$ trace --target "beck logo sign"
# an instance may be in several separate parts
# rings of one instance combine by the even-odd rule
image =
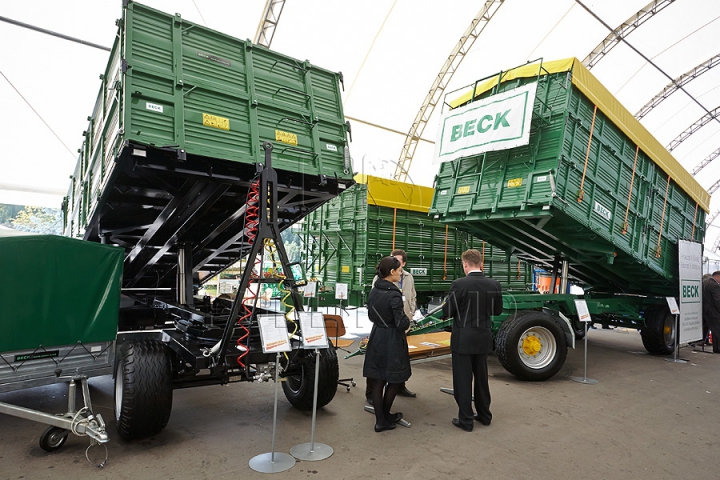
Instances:
[[[441,121],[435,151],[434,163],[450,161],[460,157],[475,155],[488,151],[500,150],[528,144],[530,124],[536,89],[536,82],[515,89],[475,101],[445,113]]]

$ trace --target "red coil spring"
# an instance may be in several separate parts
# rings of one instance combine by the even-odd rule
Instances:
[[[260,186],[259,179],[251,184],[248,196],[246,212],[246,234],[249,244],[253,245],[257,236],[259,220],[259,204],[260,194],[259,190]],[[237,362],[242,368],[246,367],[242,359],[249,354],[249,348],[243,345],[243,341],[249,336],[250,332],[248,328],[240,323],[249,318],[252,312],[245,302],[242,304],[245,314],[238,319],[237,324],[243,329],[243,333],[238,339],[236,343],[242,352],[237,358]],[[251,288],[248,288],[252,295],[246,301],[255,299],[257,295],[253,293]],[[239,295],[245,292],[238,292]],[[256,266],[258,260],[256,257]],[[249,283],[253,283],[251,279]]]

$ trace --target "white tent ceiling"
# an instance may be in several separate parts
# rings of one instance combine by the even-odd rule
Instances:
[[[352,153],[355,170],[392,178],[407,134],[440,69],[486,1],[450,0],[439,2],[425,0],[286,0],[270,48],[345,74],[344,108],[353,125]],[[550,60],[574,56],[582,60],[611,33],[606,26],[617,28],[651,3],[657,5],[658,14],[650,15],[626,36],[625,41],[608,52],[590,71],[634,114],[675,79],[720,55],[720,2],[713,0],[575,0],[504,0],[459,65],[446,89],[446,93],[498,72],[538,58]],[[99,78],[109,53],[0,21],[0,202],[58,206],[66,188],[99,86]],[[709,68],[658,105],[640,120],[662,145],[668,145],[685,132],[693,132],[671,152],[689,172],[720,149],[720,120],[713,117],[720,104],[720,68]],[[37,0],[30,2],[3,2],[0,16],[109,47],[116,33],[115,20],[121,16],[121,0]],[[240,38],[254,39],[263,16],[266,0],[144,0],[147,5]],[[431,186],[437,168],[431,163],[439,106],[428,122],[410,167],[408,181]],[[720,159],[707,165],[695,178],[708,190],[720,179]],[[713,247],[720,230],[713,225],[706,236],[706,247]],[[713,195],[711,214],[720,209],[719,195]]]

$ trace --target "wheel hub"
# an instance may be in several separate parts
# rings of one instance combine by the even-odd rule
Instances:
[[[522,344],[522,348],[525,354],[529,356],[536,356],[542,349],[542,344],[540,340],[536,336],[532,335],[527,335],[523,340]]]

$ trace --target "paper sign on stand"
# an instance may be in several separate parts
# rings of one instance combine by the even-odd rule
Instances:
[[[578,315],[579,320],[582,322],[591,322],[591,318],[587,304],[584,299],[575,299],[575,304]]]
[[[299,312],[301,329],[303,337],[303,347],[307,349],[317,349],[326,348],[329,346],[325,327],[323,314],[319,312]]]
[[[679,315],[680,313],[676,300],[674,297],[666,297],[666,300],[671,314],[675,315]]]
[[[315,298],[316,294],[316,290],[317,282],[311,281],[306,284],[304,288],[303,293],[304,298]]]
[[[344,300],[348,298],[348,284],[342,283],[338,283],[336,284],[335,293],[335,298],[339,300]]]
[[[286,320],[284,315],[258,315],[258,324],[260,329],[263,352],[266,353],[287,352],[292,350],[289,337]]]
[[[583,384],[593,385],[599,383],[594,379],[587,378],[587,340],[588,335],[587,334],[588,324],[592,321],[586,301],[583,298],[574,300],[579,320],[584,323],[584,339],[585,343],[584,354],[584,371],[583,377],[571,377],[571,380]]]

